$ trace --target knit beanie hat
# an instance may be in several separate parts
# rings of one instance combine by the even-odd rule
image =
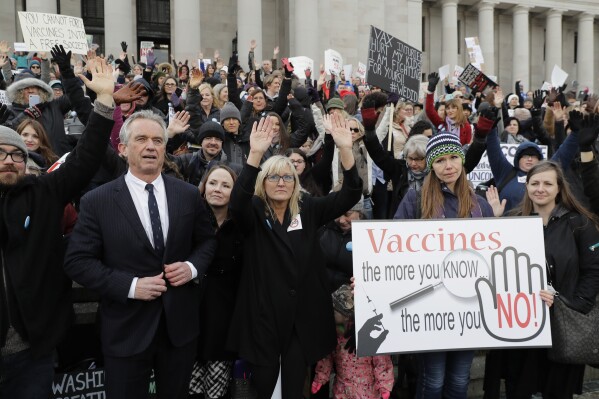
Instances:
[[[223,141],[225,140],[225,136],[224,131],[222,127],[219,123],[212,121],[208,121],[204,123],[200,127],[198,139],[200,143],[207,137],[216,137]]]
[[[426,149],[426,158],[427,166],[431,171],[433,162],[438,158],[445,155],[456,154],[462,158],[463,163],[465,159],[465,155],[459,139],[456,135],[449,133],[441,133],[434,135],[429,139]]]
[[[233,118],[237,119],[241,124],[241,119],[240,112],[235,105],[231,102],[227,102],[220,111],[220,123],[222,124],[226,119]]]
[[[343,101],[339,98],[332,98],[327,102],[326,107],[325,106],[327,112],[331,109],[335,109],[335,108],[339,109],[344,110],[344,105]]]
[[[15,147],[23,152],[27,158],[28,152],[26,145],[23,140],[19,134],[14,130],[4,126],[0,126],[0,145],[10,145]]]

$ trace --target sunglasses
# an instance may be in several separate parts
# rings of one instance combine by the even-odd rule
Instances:
[[[360,132],[359,128],[349,128],[351,132],[358,133]]]

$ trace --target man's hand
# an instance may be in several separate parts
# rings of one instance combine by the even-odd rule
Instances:
[[[279,46],[276,46],[273,50],[273,58],[275,58],[276,59],[279,53]]]
[[[250,51],[254,51],[257,46],[257,43],[255,39],[252,39],[250,42]]]
[[[117,106],[124,103],[131,103],[141,98],[146,91],[145,87],[141,83],[132,81],[127,84],[123,86],[117,91],[113,93],[113,98]]]
[[[171,264],[165,265],[164,269],[166,278],[172,286],[180,286],[185,284],[192,279],[192,273],[190,267],[187,263],[183,262],[176,262]]]
[[[124,41],[123,40],[120,44],[123,52],[126,53],[127,53],[127,50],[128,46],[126,42]]]
[[[349,122],[341,115],[337,113],[331,115],[331,123],[332,127],[331,134],[336,144],[339,149],[349,149],[351,152],[352,146],[352,136],[351,132],[349,128]]]
[[[189,112],[185,111],[179,111],[181,112],[176,112],[174,118],[171,119],[168,126],[167,131],[169,138],[171,138],[178,134],[182,133],[189,129],[190,125],[189,124],[190,116]]]
[[[0,54],[7,54],[10,52],[10,48],[8,44],[8,42],[3,40],[4,41],[0,41]]]
[[[134,298],[139,300],[150,301],[155,299],[161,296],[167,290],[166,283],[163,277],[163,273],[159,273],[161,274],[151,277],[138,278],[135,288]]]
[[[72,68],[70,63],[72,54],[71,50],[67,53],[62,45],[55,45],[51,50],[51,54],[53,59],[59,67],[61,73]]]
[[[189,82],[189,87],[194,89],[198,88],[203,81],[204,79],[204,75],[201,69],[198,68],[191,71],[191,76]]]
[[[92,79],[91,81],[84,75],[80,73],[79,77],[90,90],[94,91],[97,95],[97,99],[101,101],[104,105],[111,106],[113,105],[113,99],[112,97],[114,89],[113,71],[111,66],[107,64],[105,60],[100,58],[92,60],[88,63],[88,69],[92,75]]]

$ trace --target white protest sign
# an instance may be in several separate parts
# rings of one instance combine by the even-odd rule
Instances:
[[[468,179],[472,182],[475,187],[480,184],[490,180],[493,176],[488,158],[487,151],[485,151],[482,156],[478,164],[468,175]],[[507,144],[501,143],[501,149],[504,155],[510,164],[513,164],[514,157],[519,144]],[[545,159],[547,159],[548,149],[546,145],[541,145],[539,146]]]
[[[8,98],[7,94],[5,90],[0,90],[0,104],[3,104],[10,105],[11,103]]]
[[[440,81],[442,81],[448,76],[449,76],[450,69],[450,65],[448,64],[445,65],[439,68],[438,72],[439,74]]]
[[[290,57],[289,60],[294,66],[294,74],[300,79],[306,79],[305,72],[306,69],[310,69],[310,71],[314,71],[314,62],[311,58],[304,56],[298,56],[296,57]]]
[[[566,81],[568,74],[558,66],[556,65],[555,65],[552,71],[551,78],[551,83],[553,87],[559,87],[563,85]]]
[[[357,77],[362,78],[360,79],[365,79],[366,75],[366,65],[360,62],[358,64],[358,68],[356,72]]]
[[[27,47],[25,43],[23,42],[14,42],[14,51],[17,52],[25,52],[27,51]]]
[[[452,81],[457,84],[459,76],[463,73],[464,69],[463,67],[456,65],[454,67],[453,77],[452,75]]]
[[[25,45],[26,51],[47,52],[55,45],[63,45],[66,51],[71,51],[76,54],[87,54],[88,48],[87,37],[82,18],[63,15],[33,12],[28,12],[18,11],[19,17]]]
[[[204,59],[200,61],[203,61],[205,67],[207,67],[207,65],[212,64],[212,60],[210,59]]]
[[[551,347],[551,336],[548,307],[541,301],[539,291],[546,288],[545,259],[542,219],[537,217],[512,218],[449,219],[385,221],[360,221],[352,223],[353,269],[356,281],[355,292],[355,316],[358,356],[408,352],[521,347]]]
[[[325,61],[324,68],[328,75],[332,72],[338,76],[341,70],[342,70],[343,60],[340,53],[331,49],[325,50]]]
[[[545,81],[542,86],[541,89],[541,90],[545,91],[549,91],[551,90],[553,86],[549,83]]]
[[[343,66],[343,70],[345,79],[345,81],[350,81],[351,83],[351,80],[353,72],[353,65],[349,64]]]
[[[142,41],[140,44],[140,61],[144,63],[147,63],[147,55],[150,49],[154,48],[154,42],[150,41]]]

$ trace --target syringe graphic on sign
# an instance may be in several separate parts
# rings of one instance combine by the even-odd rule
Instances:
[[[473,298],[477,295],[475,286],[476,282],[479,278],[488,278],[489,274],[489,267],[487,262],[479,253],[466,249],[454,251],[447,255],[441,264],[433,264],[419,265],[419,269],[422,277],[426,277],[427,280],[434,279],[433,282],[390,303],[389,305],[392,310],[403,307],[407,303],[427,295],[444,286],[452,295],[461,298]]]

